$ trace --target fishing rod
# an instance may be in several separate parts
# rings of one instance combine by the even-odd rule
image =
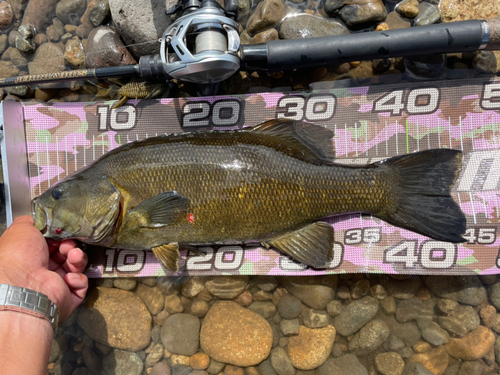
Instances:
[[[167,28],[161,38],[160,54],[140,57],[138,64],[132,65],[67,71],[55,73],[0,78],[0,87],[23,84],[28,85],[52,82],[136,75],[149,82],[162,82],[174,80],[203,84],[216,84],[227,79],[239,70],[271,72],[338,64],[346,62],[439,53],[474,52],[478,50],[500,50],[500,18],[485,20],[473,20],[393,30],[336,36],[289,40],[277,40],[255,45],[241,45],[236,19],[238,12],[237,0],[226,0],[225,10],[214,0],[184,0],[180,5],[166,11],[167,15],[182,12],[180,17]]]

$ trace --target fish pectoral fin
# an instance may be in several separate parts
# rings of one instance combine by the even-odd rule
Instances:
[[[296,260],[315,268],[325,268],[329,262],[333,259],[334,239],[334,229],[330,224],[323,222],[315,222],[295,231],[277,236],[261,244],[268,249],[271,246],[290,256]]]
[[[153,253],[163,266],[170,270],[174,271],[178,271],[179,250],[178,243],[176,242],[174,243],[166,244],[156,247],[152,248]]]
[[[141,227],[155,228],[171,224],[183,220],[187,220],[188,201],[189,200],[175,191],[168,191],[157,195],[142,202],[133,209],[129,211],[130,217],[137,217]]]
[[[324,164],[332,163],[335,158],[335,151],[333,139],[334,133],[330,130],[319,126],[304,122],[287,119],[274,119],[262,123],[255,126],[242,129],[246,131],[262,133],[280,138],[287,141],[298,151],[292,155],[304,161],[315,164]],[[286,153],[291,151],[284,150]]]

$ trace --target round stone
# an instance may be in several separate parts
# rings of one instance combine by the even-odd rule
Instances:
[[[64,59],[67,65],[74,69],[85,69],[85,55],[83,47],[79,39],[70,39],[66,42],[64,54]]]
[[[205,284],[203,279],[198,277],[192,277],[182,284],[181,291],[182,295],[187,298],[193,298],[203,291],[205,288]]]
[[[80,19],[84,13],[87,7],[87,0],[62,0],[57,4],[56,11],[57,16],[65,23],[68,24],[77,25],[80,23]]]
[[[137,375],[141,375],[144,365],[140,357],[135,353],[127,351],[119,350],[115,349],[108,354],[103,360],[103,368],[106,374],[118,374]]]
[[[250,16],[247,21],[247,30],[250,35],[254,35],[261,31],[271,28],[277,25],[283,18],[286,12],[284,3],[280,0],[264,0],[259,3]]]
[[[210,358],[207,354],[203,353],[198,353],[190,357],[189,364],[193,369],[198,370],[204,370],[208,368],[210,364]]]
[[[383,375],[401,375],[403,371],[405,363],[401,356],[397,353],[393,352],[384,353],[380,354],[375,357],[375,363],[377,370]]]
[[[263,318],[267,319],[271,318],[275,315],[276,311],[276,307],[272,302],[260,301],[256,301],[251,304],[248,308],[249,310],[254,312],[262,316]]]
[[[272,367],[276,371],[278,375],[295,375],[295,370],[286,352],[282,347],[278,346],[272,350],[270,355]]]
[[[133,290],[137,284],[137,281],[133,278],[118,278],[113,281],[113,283],[114,287],[120,289],[124,290],[129,291]]]
[[[425,284],[431,291],[439,297],[453,300],[465,304],[475,306],[480,304],[486,297],[486,291],[483,285],[477,276],[426,276],[424,279]]]
[[[192,315],[183,313],[171,315],[167,318],[162,327],[161,340],[166,349],[173,353],[188,356],[193,355],[198,351],[199,343],[200,321],[198,318]]]
[[[294,367],[301,370],[311,370],[316,368],[324,363],[328,357],[332,349],[336,334],[336,330],[333,326],[329,326],[318,329],[310,329],[301,325],[298,336],[291,336],[288,345],[288,355]]]
[[[484,357],[493,346],[495,342],[495,336],[491,330],[483,326],[480,326],[462,338],[458,339],[454,338],[450,340],[446,347],[447,350],[450,355],[458,359],[465,360],[475,360]]]
[[[327,312],[323,310],[317,310],[306,308],[305,307],[302,316],[303,322],[306,327],[311,328],[321,328],[325,327],[331,323],[331,319]]]
[[[338,358],[328,358],[325,363],[315,370],[314,375],[330,375],[334,374],[351,375],[367,375],[369,374],[366,368],[361,363],[358,359],[354,354],[349,353]]]
[[[8,1],[3,1],[1,2],[0,3],[0,29],[8,29],[11,25],[14,20],[14,13],[11,6]]]
[[[338,283],[338,275],[330,275],[326,276],[320,276],[312,278],[308,277],[304,277],[282,278],[280,281],[287,291],[299,299],[303,303],[311,308],[321,310],[325,309],[329,302],[332,301],[335,296]]]
[[[137,287],[136,293],[146,306],[151,313],[151,314],[155,315],[162,311],[164,307],[164,296],[159,289],[155,287],[151,287],[141,284]]]
[[[16,48],[23,52],[31,53],[35,50],[36,46],[35,40],[36,32],[33,27],[29,24],[24,24],[19,27],[17,35],[15,44]]]
[[[198,317],[204,317],[208,311],[210,306],[207,302],[203,301],[195,300],[191,305],[191,314]]]
[[[302,308],[302,304],[298,298],[290,294],[286,294],[282,296],[277,305],[279,313],[283,319],[292,319],[296,318],[300,315]]]
[[[218,302],[212,306],[205,317],[201,330],[200,337],[201,346],[204,352],[216,361],[245,367],[255,365],[267,358],[271,350],[271,346],[273,341],[273,332],[271,327],[267,321],[259,315],[241,306],[234,302]]]
[[[279,36],[283,39],[302,39],[320,37],[345,35],[349,34],[349,30],[344,25],[339,22],[327,19],[326,18],[313,15],[303,14],[299,14],[294,17],[285,18],[282,22],[279,29]],[[254,44],[253,39],[251,44]]]
[[[446,350],[445,346],[440,346],[423,353],[418,353],[411,356],[408,361],[411,363],[418,363],[431,372],[435,374],[441,374],[445,371],[448,366],[449,362],[449,356]]]
[[[363,298],[355,301],[348,305],[335,319],[334,325],[339,333],[344,336],[349,336],[356,332],[373,318],[377,312],[379,303],[377,299],[371,296],[367,296]]]
[[[124,350],[137,351],[141,350],[147,347],[151,340],[151,329],[152,321],[151,316],[143,302],[132,292],[109,288],[101,288],[97,287],[89,296],[87,301],[77,317],[77,321],[80,327],[93,339],[99,343]]]
[[[145,363],[147,367],[151,367],[153,366],[163,358],[164,354],[164,349],[163,345],[159,343],[155,343],[149,352],[146,358]]]
[[[168,362],[165,360],[162,361],[157,363],[156,363],[152,369],[149,375],[170,375],[171,373],[170,367],[168,366]]]
[[[349,343],[349,351],[359,356],[365,356],[379,348],[385,340],[389,337],[390,333],[389,327],[387,325],[384,321],[376,319],[370,322],[360,329],[358,333],[356,333]]]
[[[221,299],[232,299],[236,297],[244,291],[248,283],[248,276],[224,276],[220,277],[217,277],[210,280],[205,284],[206,289],[213,295]]]
[[[458,336],[463,336],[477,328],[480,324],[480,320],[479,316],[472,306],[459,306],[448,316],[439,316],[438,321],[440,326],[445,329],[449,332],[454,334]]]
[[[165,297],[165,311],[172,314],[175,313],[180,313],[184,311],[184,308],[179,297],[177,295],[173,294]]]
[[[117,29],[111,26],[101,26],[96,28],[95,28],[90,32],[85,49],[86,63],[87,68],[95,68],[112,66],[131,65],[136,63],[136,62],[121,40],[120,35]]]

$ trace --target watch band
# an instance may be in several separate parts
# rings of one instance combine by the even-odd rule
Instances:
[[[7,284],[0,284],[0,310],[15,311],[25,313],[49,321],[52,326],[55,330],[57,329],[59,320],[59,308],[44,294],[25,288],[18,287]]]

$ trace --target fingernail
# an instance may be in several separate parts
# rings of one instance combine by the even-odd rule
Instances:
[[[75,280],[77,280],[81,278],[81,275],[77,273],[72,273],[68,274],[69,278]]]

